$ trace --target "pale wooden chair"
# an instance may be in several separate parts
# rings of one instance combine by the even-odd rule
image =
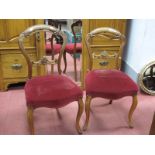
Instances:
[[[81,40],[82,42],[82,37],[79,37],[79,38],[75,35],[78,33],[76,32],[81,33],[82,23],[82,21],[80,20],[78,20],[72,24],[71,27],[74,38],[74,43],[70,43],[66,44],[65,50],[64,53],[64,58],[65,68],[63,72],[66,73],[67,65],[66,53],[68,53],[72,55],[73,55],[74,65],[74,76],[76,82],[77,80],[77,67],[76,58],[76,54],[79,53],[79,55],[82,51],[82,45]]]
[[[137,105],[137,97],[138,87],[136,83],[126,74],[120,70],[120,64],[122,54],[122,50],[125,43],[125,36],[118,31],[112,28],[106,27],[100,27],[102,28],[97,28],[91,31],[86,37],[86,43],[88,51],[89,63],[89,70],[87,74],[85,79],[86,95],[85,107],[86,119],[84,127],[84,130],[86,130],[88,126],[90,114],[90,104],[93,98],[100,97],[105,98],[110,100],[109,104],[112,104],[112,100],[118,99],[127,96],[131,96],[133,101],[130,109],[128,115],[128,123],[129,127],[132,127],[132,115]],[[117,51],[116,48],[114,51],[114,47],[117,47]]]
[[[20,34],[18,40],[21,51],[26,60],[28,67],[28,79],[25,86],[25,91],[27,110],[27,114],[28,122],[31,134],[34,134],[34,124],[33,113],[35,109],[43,107],[52,108],[58,109],[65,106],[74,101],[78,101],[78,110],[76,120],[76,129],[79,134],[83,133],[80,127],[80,120],[83,110],[83,103],[82,99],[83,95],[82,90],[76,84],[76,83],[66,76],[61,74],[62,73],[61,68],[61,61],[66,43],[66,37],[63,32],[54,27],[46,25],[35,25],[31,27],[30,27]],[[38,56],[38,60],[33,60],[29,57],[28,50],[24,45],[25,45],[25,38],[29,38],[32,34],[37,34],[38,37],[41,31],[47,31],[55,35],[60,35],[63,39],[63,44],[62,44],[58,59],[50,59],[50,60],[45,56],[42,57]],[[55,65],[53,64],[57,64],[58,72],[58,74],[45,75],[41,76],[32,77],[32,66],[37,65],[35,66],[45,65],[43,66],[50,65]],[[36,39],[37,44],[39,44],[39,39],[40,38]]]

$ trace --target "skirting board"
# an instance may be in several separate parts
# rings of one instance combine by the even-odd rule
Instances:
[[[121,70],[125,72],[127,74],[137,83],[138,83],[138,73],[130,66],[129,66],[123,59],[122,64]]]

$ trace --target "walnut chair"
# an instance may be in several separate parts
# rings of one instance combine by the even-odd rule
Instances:
[[[54,35],[48,36],[48,39],[46,36],[47,34],[45,33],[46,42],[45,44],[46,54],[51,54],[51,51],[53,55],[59,54],[61,49],[61,46],[63,42],[63,38],[59,35]],[[61,23],[65,22],[65,20],[63,21],[55,19],[48,19],[48,25],[52,26],[60,30],[61,30]],[[55,38],[55,42],[54,44],[54,40]]]
[[[65,68],[63,72],[66,73],[67,66],[66,53],[66,52],[72,55],[73,55],[74,63],[74,73],[75,81],[77,81],[77,72],[76,57],[76,53],[81,53],[82,51],[82,46],[81,39],[82,41],[81,37],[77,37],[77,32],[81,33],[82,23],[82,21],[80,20],[78,20],[72,24],[71,27],[74,38],[74,42],[72,43],[67,43],[67,45],[65,47],[65,51],[63,56],[64,58]]]
[[[87,74],[86,75],[85,81],[86,93],[86,98],[85,107],[86,119],[85,124],[83,129],[86,130],[88,126],[90,113],[90,104],[92,99],[96,97],[98,97],[105,98],[110,100],[109,104],[112,104],[112,101],[126,96],[132,96],[132,104],[128,114],[128,123],[129,127],[133,127],[132,126],[131,122],[133,113],[137,105],[137,97],[138,87],[136,83],[127,75],[123,72],[120,69],[122,50],[125,43],[125,36],[118,31],[112,28],[106,27],[103,27],[95,29],[88,34],[85,39],[88,51],[89,63],[89,70]],[[97,66],[97,62],[98,60],[99,69],[94,68]],[[113,49],[114,47],[116,48],[117,46],[117,49]]]
[[[76,120],[76,129],[79,134],[81,134],[82,133],[79,122],[83,111],[83,103],[82,99],[83,95],[82,90],[77,86],[75,82],[74,82],[66,76],[61,74],[61,61],[66,43],[66,37],[63,32],[54,27],[47,25],[35,25],[31,27],[30,27],[20,34],[18,39],[19,47],[20,48],[22,53],[25,58],[28,65],[28,79],[25,86],[25,92],[27,108],[27,114],[28,122],[31,134],[34,134],[34,130],[33,111],[37,108],[45,107],[50,108],[55,108],[57,111],[59,107],[60,108],[65,106],[74,101],[78,101],[78,110]],[[33,34],[41,34],[39,33],[43,31],[47,31],[55,35],[59,35],[63,37],[63,42],[61,50],[58,59],[50,59],[50,60],[45,56],[44,56],[40,59],[41,56],[38,56],[38,60],[36,61],[31,60],[29,56],[27,51],[26,46],[24,47],[25,42],[23,41],[25,40]],[[38,76],[32,77],[32,66],[38,67],[42,65],[46,66],[47,64],[50,65],[57,64],[58,72],[58,74],[54,74]],[[37,44],[39,44],[39,38],[38,40],[36,39]]]
[[[52,35],[48,40],[48,43],[47,41],[45,45],[46,53],[47,55],[51,55],[52,59],[54,59],[55,55],[60,54],[63,42],[63,39],[60,35],[56,34],[58,35],[53,34]],[[51,66],[51,70],[53,73],[54,69],[54,64],[52,64]],[[57,40],[56,42],[57,38],[61,38],[62,42],[57,42]]]

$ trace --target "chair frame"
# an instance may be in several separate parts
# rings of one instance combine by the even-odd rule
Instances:
[[[121,41],[121,45],[119,45],[120,49],[119,47],[118,55],[116,57],[116,69],[120,69],[121,65],[120,67],[119,61],[123,58],[121,58],[122,51],[125,44],[126,39],[125,36],[118,31],[114,29],[107,27],[100,27],[102,28],[97,28],[89,33],[87,35],[85,41],[88,53],[89,62],[88,63],[88,68],[90,72],[93,68],[93,59],[92,55],[93,51],[92,49],[94,48],[103,47],[110,47],[110,46],[112,47],[113,45],[91,45],[92,39],[96,37],[98,38],[102,38],[102,39],[104,38],[108,40],[112,40],[114,41],[119,40]],[[101,56],[108,57],[112,57],[115,55],[110,55],[106,53],[104,54],[99,55]]]
[[[101,47],[103,47],[104,45],[91,45],[92,40],[94,37],[98,37],[105,38],[109,40],[113,40],[116,41],[116,40],[120,41],[120,44],[118,54],[116,57],[116,69],[120,70],[121,65],[120,67],[119,61],[121,60],[121,55],[123,48],[125,44],[125,40],[126,40],[125,36],[118,31],[112,28],[106,27],[100,27],[102,28],[98,28],[92,31],[88,34],[87,35],[85,41],[88,53],[89,60],[89,64],[88,68],[90,72],[93,68],[92,69],[93,63],[93,59],[92,55],[93,51],[92,48]],[[85,123],[83,129],[83,130],[87,130],[89,122],[90,112],[90,105],[93,98],[89,95],[86,95],[85,106],[85,110],[86,118]],[[134,110],[135,110],[138,103],[137,98],[137,94],[136,94],[132,96],[132,104],[128,113],[128,125],[131,129],[133,127],[132,122],[132,117]],[[112,56],[107,54],[107,53],[103,56],[107,57],[111,57]],[[109,104],[112,104],[112,100],[111,101],[110,99]],[[106,45],[105,46],[109,46],[110,45]]]
[[[28,65],[28,79],[31,79],[32,77],[32,66],[35,65],[43,65],[52,64],[50,65],[58,64],[58,73],[60,74],[62,73],[61,68],[61,61],[63,54],[66,43],[66,35],[61,31],[54,27],[47,25],[35,25],[30,27],[20,34],[18,40],[19,47],[22,53],[25,58]],[[59,55],[58,60],[49,60],[45,58],[47,57],[43,57],[39,60],[37,61],[31,61],[27,53],[23,43],[24,39],[29,36],[35,33],[39,33],[41,31],[47,31],[51,32],[51,33],[56,35],[56,34],[60,35],[63,39],[63,44]],[[80,120],[83,110],[83,103],[82,98],[79,98],[78,103],[78,110],[76,120],[76,129],[79,134],[82,134],[82,131],[79,124]],[[27,116],[30,132],[32,134],[34,134],[34,126],[33,115],[34,107],[29,105],[27,107]],[[39,41],[38,39],[37,41]],[[58,110],[57,108],[56,110]]]
[[[80,20],[78,20],[72,24],[71,27],[72,32],[74,37],[74,47],[73,52],[74,66],[74,77],[76,82],[77,80],[77,66],[76,63],[77,65],[76,60],[76,51],[77,39],[75,31],[75,27],[78,26],[82,27],[82,21]],[[65,67],[63,72],[66,73],[67,66],[66,53],[68,51],[64,51],[64,55],[63,55]]]
[[[56,40],[56,37],[58,34],[54,34],[47,40],[50,41],[51,47],[51,56],[53,61],[55,55],[54,50],[54,44],[53,43],[55,38]],[[54,64],[51,64],[51,71],[53,74],[54,70]],[[64,43],[62,42],[60,45],[62,45]],[[61,35],[59,35],[59,36],[60,36]],[[60,53],[61,53],[61,52],[60,51]],[[58,52],[58,54],[59,54],[59,53]],[[61,55],[61,57],[62,57],[62,56]]]

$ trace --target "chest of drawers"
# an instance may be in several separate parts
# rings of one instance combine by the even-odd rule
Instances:
[[[17,83],[26,81],[27,77],[27,65],[26,61],[24,57],[19,49],[18,44],[16,37],[18,37],[20,33],[30,26],[37,24],[43,24],[45,20],[22,19],[18,20],[14,19],[0,19],[0,90],[7,90],[9,84]],[[41,34],[39,42],[39,46],[37,45],[35,36],[25,42],[28,53],[32,60],[35,60],[43,55],[44,55],[44,35],[42,36]],[[33,76],[40,75],[44,74],[44,69],[42,68],[34,67],[33,70]]]

